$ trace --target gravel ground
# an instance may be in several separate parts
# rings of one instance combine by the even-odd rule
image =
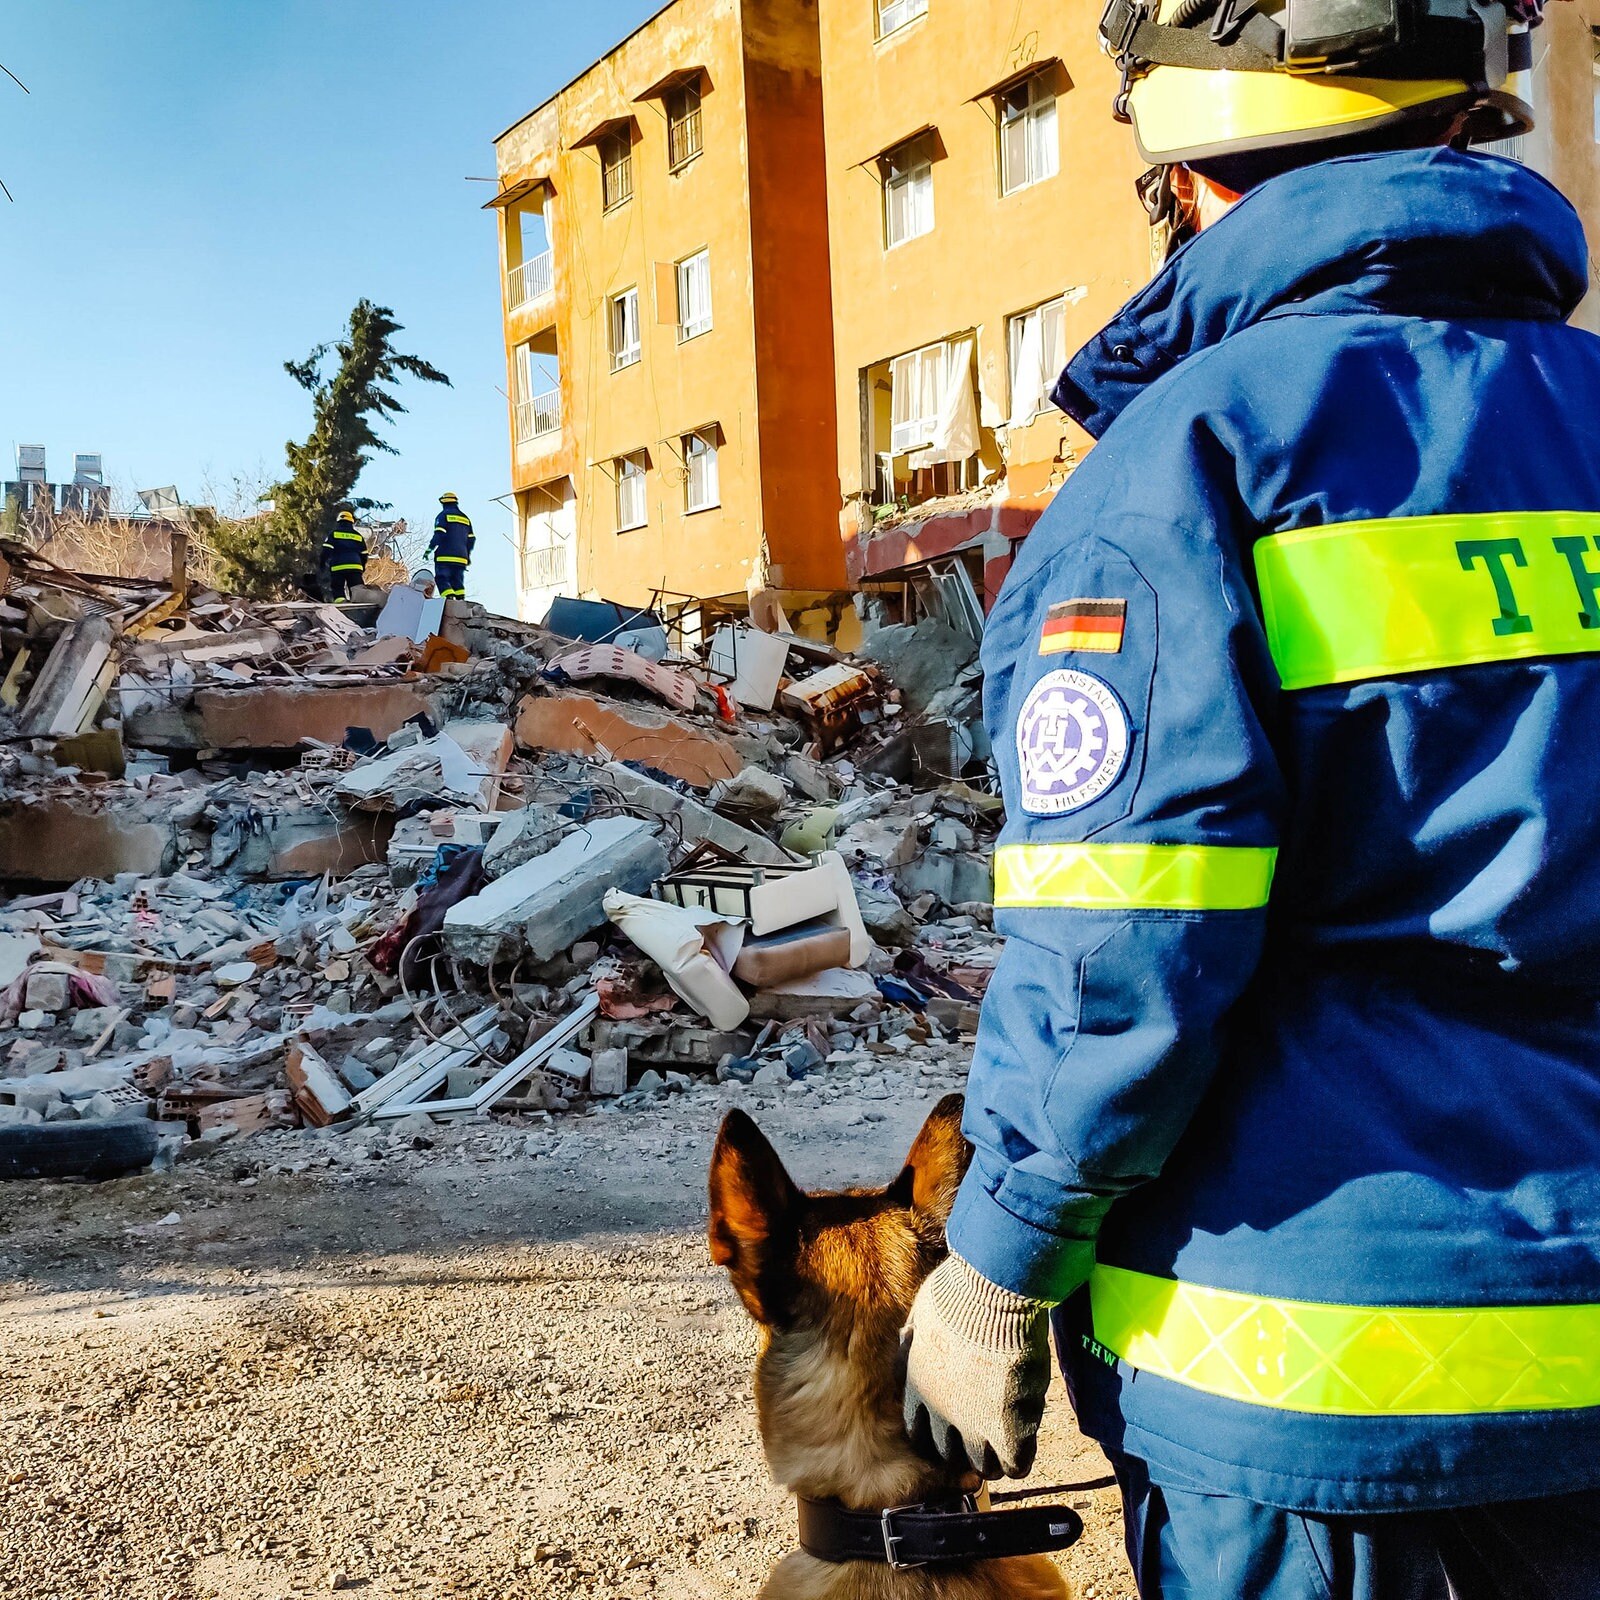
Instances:
[[[756,1337],[704,1246],[704,1170],[721,1112],[743,1102],[773,1136],[798,1180],[811,1185],[888,1181],[933,1099],[957,1077],[949,1062],[881,1100],[829,1081],[777,1098],[709,1085],[638,1111],[569,1118],[533,1131],[490,1123],[440,1130],[427,1151],[396,1137],[268,1134],[167,1174],[93,1186],[13,1184],[0,1191],[0,1593],[12,1600],[280,1600],[306,1595],[703,1597],[751,1594],[792,1541],[792,1508],[764,1472],[749,1391]],[[1089,1533],[1063,1561],[1080,1597],[1132,1600],[1112,1491],[1077,1496]],[[1051,1405],[1035,1482],[1097,1476],[1104,1462],[1075,1432],[1060,1394]]]

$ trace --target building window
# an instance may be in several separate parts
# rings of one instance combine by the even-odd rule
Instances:
[[[997,96],[1002,195],[1010,193],[1056,175],[1059,169],[1059,148],[1055,97],[1041,77],[1035,76]]]
[[[1050,392],[1064,363],[1063,336],[1065,299],[1058,298],[1009,319],[1008,332],[1011,401],[1010,426],[1024,426],[1048,407]]]
[[[609,306],[611,364],[614,371],[638,362],[641,356],[638,290],[631,287],[610,299]]]
[[[1600,143],[1600,28],[1591,28],[1592,47],[1593,103],[1593,135],[1595,142]]]
[[[608,210],[622,204],[631,198],[633,190],[630,135],[624,130],[601,139],[599,146],[604,208]]]
[[[893,33],[916,18],[925,14],[928,8],[928,0],[877,0],[879,37]]]
[[[681,342],[708,331],[712,328],[711,292],[708,251],[702,250],[677,264],[678,336]]]
[[[646,492],[648,457],[646,452],[641,451],[614,459],[616,494],[617,531],[621,532],[644,527],[647,523]]]
[[[913,238],[929,233],[934,225],[931,136],[922,136],[888,153],[882,160],[883,174],[886,244],[891,248]]]
[[[714,431],[708,429],[686,435],[681,439],[686,470],[686,511],[692,513],[720,506],[720,495],[716,438]]]
[[[680,85],[666,93],[665,104],[669,169],[676,170],[686,165],[702,152],[701,104],[701,87],[697,80]]]
[[[948,358],[946,342],[941,342],[897,357],[890,363],[891,391],[892,452],[897,455],[920,448],[932,441],[937,426]]]

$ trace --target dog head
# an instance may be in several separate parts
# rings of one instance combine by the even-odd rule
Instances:
[[[921,1459],[904,1435],[901,1410],[903,1383],[900,1334],[921,1282],[946,1255],[945,1226],[971,1152],[960,1132],[962,1098],[951,1094],[938,1103],[917,1137],[899,1175],[886,1188],[808,1194],[796,1187],[770,1143],[743,1111],[729,1112],[719,1132],[710,1171],[710,1242],[712,1258],[726,1268],[742,1303],[763,1332],[755,1386],[764,1449],[776,1480],[795,1492],[860,1508],[909,1503],[957,1486],[947,1470]]]

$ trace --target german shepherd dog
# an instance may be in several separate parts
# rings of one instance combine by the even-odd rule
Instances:
[[[775,1481],[799,1496],[838,1500],[851,1510],[877,1510],[943,1499],[980,1488],[978,1478],[922,1459],[903,1432],[901,1333],[920,1283],[946,1255],[945,1225],[971,1152],[960,1131],[962,1097],[952,1094],[939,1102],[916,1138],[903,1169],[887,1188],[805,1194],[794,1184],[771,1145],[745,1113],[732,1110],[721,1126],[710,1168],[710,1247],[762,1334],[754,1387],[764,1451]],[[827,1563],[799,1550],[776,1566],[760,1594],[765,1600],[1065,1600],[1068,1591],[1059,1572],[1045,1556],[1015,1557],[903,1571],[872,1562]]]

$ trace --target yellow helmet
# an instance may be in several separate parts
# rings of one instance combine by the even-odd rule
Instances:
[[[441,503],[458,503],[458,497],[455,493],[447,492],[440,496]]]
[[[1524,16],[1538,14],[1528,0],[1514,0],[1520,19],[1513,22],[1503,5],[1482,0],[1110,0],[1100,22],[1101,38],[1124,74],[1115,113],[1132,124],[1140,153],[1154,165],[1239,161],[1300,145],[1361,148],[1388,143],[1399,124],[1423,124],[1442,140],[1475,144],[1523,133],[1534,125],[1527,94],[1531,52]]]

